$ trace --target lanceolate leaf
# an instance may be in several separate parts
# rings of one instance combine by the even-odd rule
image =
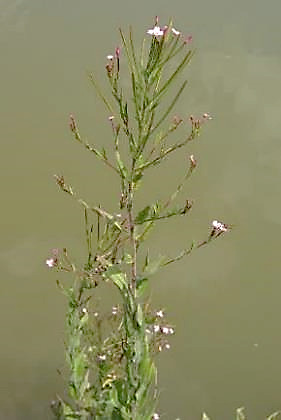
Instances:
[[[96,90],[96,91],[104,103],[106,107],[110,114],[111,116],[114,112],[113,111],[113,109],[109,102],[102,92],[97,83],[93,74],[94,73],[90,73],[89,76],[89,78]]]
[[[167,257],[163,256],[159,256],[159,257],[155,259],[150,261],[146,267],[145,266],[144,273],[147,275],[151,275],[158,271],[158,269],[164,265],[167,261]]]
[[[167,90],[167,89],[169,86],[174,80],[180,72],[190,61],[193,55],[193,51],[190,50],[185,56],[180,64],[174,72],[167,81],[162,87],[158,93],[158,98],[162,96]]]
[[[137,296],[138,298],[142,296],[145,292],[147,289],[149,281],[147,277],[138,277],[136,282]]]
[[[146,206],[145,208],[140,211],[136,217],[135,221],[137,224],[141,224],[145,222],[145,218],[146,220],[149,216],[151,211],[151,206]]]
[[[184,82],[179,90],[171,103],[164,113],[163,115],[155,125],[151,133],[155,131],[161,124],[166,118],[169,115],[180,96],[185,88],[187,84],[187,81],[184,81]]]
[[[112,266],[105,272],[103,276],[104,278],[112,280],[115,285],[121,290],[127,289],[128,287],[127,281],[126,278],[126,273],[123,273],[120,269],[119,267],[113,266]]]

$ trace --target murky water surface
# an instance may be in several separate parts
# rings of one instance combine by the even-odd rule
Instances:
[[[151,239],[151,247],[173,255],[192,240],[203,238],[212,218],[235,224],[232,233],[154,278],[153,297],[157,305],[166,309],[178,332],[171,342],[171,350],[159,358],[161,398],[161,411],[165,419],[199,419],[203,409],[215,420],[234,419],[234,407],[247,406],[250,419],[261,420],[269,413],[281,408],[280,247],[281,226],[280,209],[281,142],[280,137],[281,94],[281,36],[279,22],[281,3],[277,1],[182,1],[103,2],[64,0],[0,0],[0,44],[1,66],[0,90],[1,148],[1,284],[0,304],[1,318],[1,372],[0,419],[51,419],[48,405],[55,393],[62,390],[62,380],[55,370],[63,365],[63,327],[64,301],[55,286],[56,277],[45,268],[44,260],[50,248],[67,246],[79,255],[83,239],[81,214],[75,204],[58,192],[52,178],[54,173],[62,173],[88,198],[109,207],[118,197],[117,185],[107,171],[73,142],[67,126],[68,113],[74,111],[88,140],[105,145],[111,141],[106,113],[88,83],[86,73],[93,69],[101,81],[106,57],[118,42],[118,27],[132,24],[139,38],[151,24],[154,15],[159,14],[163,24],[173,15],[178,29],[193,35],[197,53],[188,72],[190,86],[178,110],[182,114],[209,112],[215,117],[204,130],[199,142],[190,148],[199,162],[198,172],[187,187],[185,195],[196,200],[192,215],[159,229]],[[146,199],[165,196],[181,176],[184,160],[180,155],[161,171],[155,170],[147,187]]]

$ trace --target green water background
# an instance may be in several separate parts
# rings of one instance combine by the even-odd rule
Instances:
[[[118,28],[132,24],[139,39],[153,23],[153,17],[158,14],[162,25],[173,15],[176,28],[192,36],[197,53],[188,71],[189,87],[177,110],[183,115],[210,112],[214,118],[205,128],[199,142],[189,148],[199,162],[198,170],[182,196],[194,199],[195,203],[191,216],[160,227],[151,238],[150,247],[156,252],[175,254],[194,239],[204,238],[212,218],[236,225],[232,233],[154,277],[152,296],[157,306],[165,308],[177,332],[171,343],[171,350],[159,357],[161,399],[160,410],[164,419],[196,420],[204,409],[215,420],[233,419],[235,407],[247,406],[250,419],[261,420],[269,413],[281,408],[280,205],[281,144],[280,139],[281,93],[281,32],[279,23],[281,5],[279,1],[182,1],[103,2],[64,0],[0,0],[0,55],[1,59],[0,100],[1,139],[0,174],[2,182],[0,264],[1,269],[0,324],[1,336],[0,359],[1,373],[0,418],[9,420],[24,419],[51,419],[48,403],[63,387],[63,381],[55,369],[63,367],[64,300],[55,286],[56,276],[45,268],[44,261],[51,248],[67,246],[76,256],[82,254],[83,235],[80,209],[58,190],[52,178],[54,173],[61,173],[92,202],[111,208],[118,197],[118,187],[111,174],[73,141],[68,128],[68,113],[73,112],[79,120],[82,131],[90,141],[104,146],[112,141],[106,113],[89,84],[86,74],[91,69],[103,81],[106,58],[119,45]],[[144,201],[165,197],[181,177],[186,159],[181,153],[162,168],[151,172],[145,185]]]

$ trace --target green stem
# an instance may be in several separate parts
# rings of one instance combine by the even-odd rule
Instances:
[[[133,203],[134,195],[132,177],[130,183],[129,181],[128,190],[128,202],[127,206],[128,214],[128,219],[130,235],[130,240],[132,252],[131,276],[131,284],[130,284],[133,296],[135,297],[136,293],[136,289],[137,267],[137,250],[135,234],[135,226],[133,214]],[[132,169],[132,173],[134,173],[134,169]]]

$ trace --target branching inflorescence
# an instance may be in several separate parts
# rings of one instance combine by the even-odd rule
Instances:
[[[158,201],[142,208],[136,208],[135,196],[148,169],[156,167],[174,153],[186,147],[199,136],[202,125],[212,117],[207,113],[197,118],[193,116],[186,118],[170,115],[188,83],[183,81],[172,97],[173,87],[195,53],[190,47],[191,36],[185,37],[171,24],[160,28],[157,17],[155,27],[148,30],[139,55],[136,50],[131,28],[127,37],[120,29],[122,45],[122,58],[120,48],[116,48],[115,53],[107,56],[106,73],[112,96],[111,101],[105,97],[91,73],[90,79],[107,109],[112,130],[114,159],[109,157],[106,149],[99,150],[83,139],[74,116],[70,115],[69,125],[75,139],[116,174],[120,181],[120,200],[113,215],[100,205],[92,205],[80,197],[61,175],[55,177],[58,186],[81,205],[84,214],[87,254],[83,264],[77,267],[70,258],[66,249],[61,250],[55,249],[46,261],[48,267],[73,274],[73,282],[69,285],[58,284],[68,301],[66,344],[66,356],[69,370],[68,395],[67,399],[57,398],[52,407],[57,419],[110,419],[145,420],[160,417],[155,413],[158,397],[155,356],[159,351],[171,348],[167,338],[174,333],[174,328],[166,322],[164,310],[153,310],[145,295],[151,275],[160,268],[175,262],[188,255],[195,249],[206,245],[231,228],[227,225],[215,220],[203,241],[193,242],[176,256],[151,259],[148,253],[140,253],[141,247],[153,227],[161,220],[189,214],[193,202],[185,199],[181,205],[175,204],[180,193],[198,165],[194,155],[190,154],[183,178],[173,193],[162,202]],[[102,314],[96,308],[96,290],[101,283],[113,284],[119,292],[120,300],[112,309],[110,313]],[[131,82],[130,96],[122,86],[121,76],[124,64],[127,63]],[[178,135],[178,140],[168,143],[169,136]],[[145,47],[149,37],[149,47]]]

